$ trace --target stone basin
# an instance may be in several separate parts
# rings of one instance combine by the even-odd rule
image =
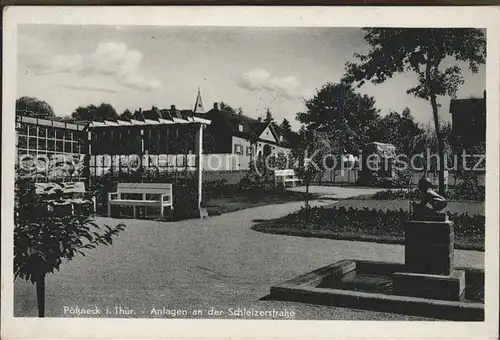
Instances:
[[[278,285],[271,287],[271,293],[268,299],[291,301],[377,311],[429,317],[439,319],[470,321],[484,321],[484,271],[472,268],[456,268],[456,270],[465,272],[465,289],[458,300],[436,299],[421,297],[400,295],[393,293],[393,274],[405,271],[405,264],[395,263],[352,260],[343,260],[304,274]]]

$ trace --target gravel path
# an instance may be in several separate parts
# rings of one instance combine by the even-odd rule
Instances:
[[[306,238],[259,233],[250,228],[256,220],[280,217],[301,208],[303,201],[248,209],[200,220],[168,222],[125,220],[127,227],[110,247],[101,247],[62,266],[61,272],[47,277],[46,315],[50,317],[72,316],[64,311],[64,307],[90,308],[96,306],[102,309],[108,308],[114,317],[161,317],[152,312],[152,308],[172,310],[186,310],[190,315],[193,309],[201,309],[206,317],[213,317],[206,314],[211,307],[224,311],[224,317],[230,318],[229,308],[252,308],[260,310],[294,310],[296,319],[318,319],[423,320],[419,318],[400,315],[285,302],[259,300],[268,294],[271,286],[303,273],[345,258],[403,262],[403,246],[359,242]],[[34,286],[19,280],[15,284],[15,316],[36,316],[36,300]],[[324,191],[327,198],[313,201],[313,205],[332,204],[332,198],[341,198],[370,193],[370,189],[338,188],[313,188]],[[472,251],[456,251],[456,261],[458,265],[482,268],[484,264],[484,253]],[[134,309],[135,315],[114,315],[115,307]],[[98,218],[98,223],[114,225],[120,221],[116,219]]]

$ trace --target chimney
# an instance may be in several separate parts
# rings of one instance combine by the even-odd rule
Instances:
[[[262,121],[262,117],[258,117],[257,119],[259,123],[260,122]]]
[[[142,108],[139,108],[139,113],[142,113]]]
[[[219,103],[218,102],[214,102],[213,108],[217,110],[219,110]]]
[[[176,110],[176,106],[175,105],[171,105],[171,110],[174,111]]]

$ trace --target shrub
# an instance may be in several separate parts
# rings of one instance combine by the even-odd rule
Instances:
[[[485,187],[479,184],[479,181],[476,174],[471,171],[466,172],[457,172],[457,182],[450,192],[448,193],[448,197],[458,200],[479,200],[484,201],[485,197]]]
[[[197,190],[194,181],[190,181],[186,183],[176,183],[173,185],[174,199],[173,220],[180,220],[192,218],[199,216],[197,196]]]
[[[369,186],[374,186],[379,184],[379,177],[377,173],[376,172],[368,171],[363,170],[359,172],[359,176],[357,182],[357,184]]]
[[[406,199],[411,199],[415,200],[416,198],[417,200],[421,193],[417,190],[392,190],[388,189],[390,190],[383,190],[376,193],[372,196],[373,199],[378,200],[385,200]]]
[[[245,192],[254,192],[262,189],[265,188],[265,184],[262,180],[252,181],[250,178],[246,177],[242,179],[241,179],[238,185],[239,190]]]
[[[146,183],[150,182],[159,183],[173,183],[173,188],[174,204],[173,219],[178,220],[196,217],[199,213],[198,208],[196,181],[194,178],[188,178],[180,176],[176,178],[170,173],[165,172],[163,173],[151,173],[142,175],[139,173],[128,173],[115,174],[109,173],[101,177],[91,186],[96,195],[97,205],[97,209],[99,213],[106,213],[108,196],[108,193],[116,191],[118,183]],[[224,180],[220,180],[217,185],[221,186]]]
[[[364,208],[360,209],[350,207],[348,208],[336,206],[332,208],[316,207],[305,209],[303,208],[297,212],[286,217],[283,222],[301,228],[324,229],[340,232],[347,232],[351,233],[357,231],[377,235],[391,234],[392,235],[403,235],[403,231],[402,226],[409,217],[408,211],[402,210],[387,210],[387,211]],[[454,222],[455,234],[458,236],[466,236],[475,240],[484,240],[485,230],[485,217],[482,215],[469,216],[468,213],[461,214],[455,213],[449,213],[449,219]]]
[[[16,177],[14,221],[14,276],[22,279],[29,280],[36,285],[37,301],[40,318],[45,316],[45,276],[58,270],[64,259],[71,260],[78,254],[84,255],[85,250],[95,249],[98,245],[111,245],[114,237],[125,228],[122,223],[114,227],[105,226],[102,228],[93,221],[91,209],[75,209],[74,213],[69,209],[61,210],[60,206],[71,207],[69,203],[65,198],[64,185],[61,190],[55,190],[55,197],[51,197],[55,201],[46,199],[52,188],[46,187],[46,193],[37,194],[35,190],[35,184],[32,178],[26,178]]]
[[[232,193],[238,190],[238,185],[234,184],[228,184],[226,179],[217,179],[219,180],[205,181],[203,183],[203,196],[208,197],[218,196],[222,194]]]

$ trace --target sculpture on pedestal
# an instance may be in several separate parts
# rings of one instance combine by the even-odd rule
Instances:
[[[420,202],[412,202],[412,210],[415,215],[432,215],[437,213],[443,209],[447,206],[447,200],[442,196],[432,189],[433,185],[428,178],[423,177],[419,180],[418,187],[422,197]]]

